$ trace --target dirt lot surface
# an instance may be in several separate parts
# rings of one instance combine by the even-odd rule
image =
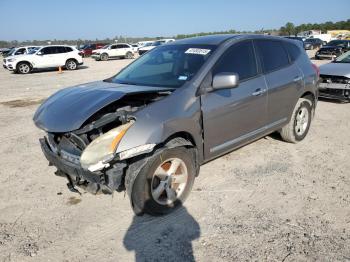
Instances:
[[[81,70],[59,74],[55,71],[41,72],[28,75],[16,75],[0,68],[0,180],[1,184],[0,199],[0,261],[206,261],[350,261],[350,104],[320,101],[308,137],[297,145],[282,142],[276,135],[268,136],[211,162],[203,166],[190,196],[183,207],[170,215],[156,218],[148,216],[134,217],[127,197],[122,193],[117,193],[112,196],[84,194],[80,196],[68,191],[65,180],[53,175],[55,168],[49,166],[40,149],[38,139],[44,134],[33,125],[32,118],[39,102],[57,90],[67,86],[103,79],[112,75],[131,61],[119,60],[100,62],[85,58],[85,67]]]

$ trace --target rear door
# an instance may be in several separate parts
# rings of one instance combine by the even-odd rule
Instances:
[[[255,45],[259,55],[259,59],[260,59],[268,88],[268,110],[267,110],[269,126],[272,128],[288,121],[288,119],[294,107],[294,102],[296,101],[296,97],[303,86],[303,77],[302,73],[296,64],[290,60],[287,50],[282,41],[261,39],[259,40],[254,40]]]
[[[238,73],[240,81],[238,86],[230,89],[216,90],[201,96],[203,120],[205,156],[206,159],[210,159],[229,151],[241,144],[251,139],[258,134],[262,132],[267,120],[267,89],[264,78],[259,72],[252,41],[246,41],[235,44],[226,50],[209,74],[203,84],[207,82],[210,86],[212,82],[212,77],[219,73],[225,72]]]
[[[110,57],[114,57],[118,56],[118,51],[117,47],[118,48],[116,44],[115,45],[111,45],[110,47],[109,54]]]
[[[65,65],[66,62],[68,58],[68,53],[69,49],[72,50],[71,48],[63,46],[58,46],[56,50],[55,60],[56,66],[61,66]]]

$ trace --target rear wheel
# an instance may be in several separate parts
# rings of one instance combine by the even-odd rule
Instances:
[[[133,56],[132,52],[127,52],[125,56],[126,59],[132,59],[133,57]]]
[[[32,69],[29,63],[25,62],[21,62],[17,64],[16,71],[17,72],[21,74],[26,74],[30,73]]]
[[[191,190],[194,182],[196,171],[194,149],[182,147],[178,147],[169,149],[167,147],[149,158],[146,163],[137,176],[131,189],[127,187],[127,190],[132,190],[129,193],[135,214],[139,215],[146,213],[153,215],[160,215],[170,213],[184,202]]]
[[[78,66],[77,62],[73,59],[69,59],[68,61],[67,59],[65,66],[67,70],[76,70]]]
[[[100,57],[101,60],[103,61],[107,61],[109,57],[107,53],[102,53]]]
[[[308,99],[300,98],[297,103],[293,111],[292,117],[289,123],[281,129],[280,133],[283,140],[287,142],[296,143],[304,139],[307,134],[309,130],[312,118],[312,102]]]

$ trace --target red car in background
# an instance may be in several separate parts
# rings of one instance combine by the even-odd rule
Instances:
[[[90,44],[86,44],[80,47],[79,49],[80,53],[83,57],[87,57],[91,55],[93,50],[99,49],[106,45],[108,45],[108,43],[92,43]]]

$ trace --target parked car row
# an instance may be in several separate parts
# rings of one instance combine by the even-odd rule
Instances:
[[[48,45],[50,46],[34,47],[29,48],[25,47],[18,48],[13,54],[3,58],[3,67],[11,71],[22,74],[27,74],[36,69],[41,69],[59,67],[64,67],[68,70],[74,70],[78,68],[78,66],[83,64],[83,59],[78,50],[73,47],[69,46],[61,45]],[[16,53],[20,50],[26,50],[19,53]]]

